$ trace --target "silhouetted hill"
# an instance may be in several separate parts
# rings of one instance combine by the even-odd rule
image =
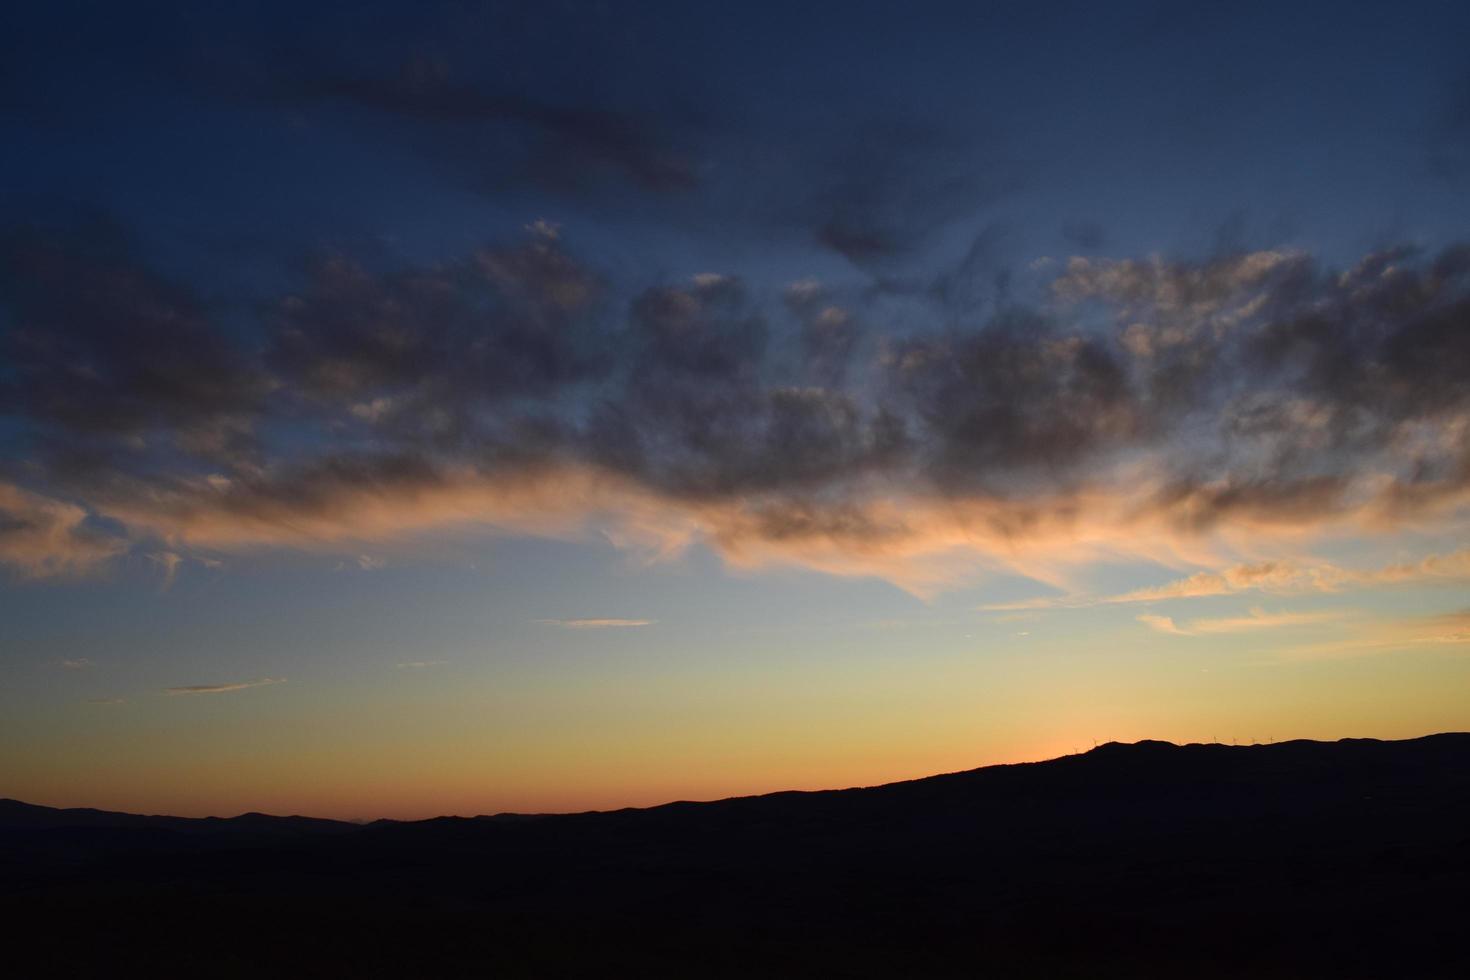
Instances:
[[[568,976],[619,974],[703,976],[1167,976],[1171,977],[1470,976],[1464,905],[1470,890],[1470,734],[1445,734],[1407,741],[1289,742],[1266,746],[1117,744],[1042,763],[998,766],[863,789],[769,795],[586,814],[454,818],[364,825],[250,814],[226,820],[190,820],[0,803],[0,912],[50,975],[90,975],[137,962],[154,973]]]
[[[358,825],[346,822],[298,816],[274,816],[256,812],[251,812],[228,818],[213,817],[197,818],[133,814],[85,808],[56,808],[34,805],[11,799],[0,799],[0,831],[36,829],[107,828],[142,828],[165,829],[191,833],[236,832],[301,833],[352,830]]]

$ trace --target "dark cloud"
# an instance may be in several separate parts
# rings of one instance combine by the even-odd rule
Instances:
[[[630,322],[631,358],[625,387],[593,417],[588,444],[596,460],[679,495],[713,496],[808,487],[830,480],[844,481],[892,451],[899,440],[889,420],[875,416],[847,392],[814,385],[779,385],[768,381],[769,326],[766,317],[752,310],[743,286],[733,278],[709,276],[687,287],[662,287],[642,293],[632,304]],[[805,333],[801,349],[809,354],[820,341]],[[833,364],[818,357],[817,372],[831,373]]]
[[[865,332],[856,315],[837,301],[829,291],[813,280],[794,283],[786,289],[783,299],[788,309],[800,323],[800,355],[812,378],[822,386],[841,386],[846,382],[849,367],[858,354]]]
[[[1016,163],[937,126],[892,122],[870,124],[820,147],[811,165],[813,176],[802,184],[805,198],[797,208],[810,219],[814,241],[863,268],[879,268],[909,254],[929,242],[935,234],[956,220],[965,218],[1022,186],[1022,170]]]
[[[784,500],[762,502],[753,507],[751,515],[754,530],[761,539],[777,542],[823,539],[869,545],[905,536],[910,531],[902,523],[877,518],[864,508],[849,501],[832,502],[798,497]]]
[[[1293,297],[1295,301],[1246,341],[1249,368],[1274,375],[1282,388],[1315,400],[1327,410],[1345,414],[1369,412],[1380,435],[1386,438],[1401,422],[1465,408],[1470,391],[1465,382],[1470,364],[1470,257],[1463,246],[1455,246],[1424,264],[1412,249],[1394,249],[1365,257],[1356,267],[1335,277],[1316,277],[1315,288]]]
[[[218,511],[254,521],[270,522],[294,515],[319,515],[329,513],[348,491],[391,500],[407,491],[418,491],[438,485],[445,479],[440,469],[422,454],[405,450],[364,454],[335,452],[293,465],[282,465],[269,472],[245,476],[212,486],[208,502]],[[185,481],[157,484],[156,491],[185,503],[197,494],[191,482]]]
[[[1045,320],[1030,314],[1012,313],[991,322],[985,329],[895,345],[888,355],[890,382],[921,421],[926,462],[937,481],[946,486],[1002,485],[1010,477],[1039,466],[1058,474],[1076,470],[1097,454],[1125,445],[1150,427],[1138,393],[1130,383],[1127,368],[1117,349],[1104,339],[1061,331]]]
[[[0,411],[24,414],[30,421],[80,436],[99,435],[138,442],[159,430],[171,435],[184,452],[223,456],[243,452],[254,445],[250,422],[271,387],[246,346],[216,322],[207,303],[194,291],[147,268],[121,230],[103,218],[58,232],[26,227],[0,235],[0,304],[6,315],[0,336],[8,367],[0,377]]]
[[[646,290],[633,301],[631,312],[633,336],[640,349],[639,368],[668,374],[673,378],[711,378],[735,382],[752,380],[764,353],[768,332],[764,318],[748,308],[743,284],[729,276],[711,275],[698,277],[691,287],[663,287]]]
[[[6,237],[4,411],[11,426],[35,434],[0,516],[0,560],[41,571],[85,567],[118,552],[121,539],[93,530],[104,513],[135,533],[226,542],[385,533],[394,526],[477,519],[476,506],[524,518],[522,487],[562,470],[599,474],[572,488],[534,484],[568,510],[595,506],[603,478],[624,494],[710,515],[709,534],[771,542],[894,542],[921,524],[872,505],[886,494],[919,495],[964,507],[984,502],[986,534],[1023,537],[1082,506],[1070,501],[1123,466],[1145,467],[1131,509],[1191,535],[1234,523],[1299,525],[1368,508],[1381,520],[1413,515],[1463,499],[1470,482],[1470,248],[1378,252],[1339,272],[1296,252],[1238,253],[1198,262],[1072,259],[1033,309],[974,297],[965,278],[983,282],[996,267],[983,234],[945,285],[944,316],[895,329],[859,295],[803,280],[770,297],[727,275],[704,275],[623,292],[543,225],[517,243],[490,245],[443,263],[374,267],[337,254],[317,260],[288,294],[257,309],[219,317],[194,292],[149,269],[113,228]],[[44,435],[75,450],[41,452]]]
[[[267,360],[291,389],[379,429],[399,428],[417,419],[419,434],[472,431],[485,410],[517,398],[554,399],[563,387],[597,377],[609,368],[609,355],[597,305],[603,287],[598,277],[567,256],[548,229],[537,229],[525,245],[480,249],[467,258],[434,266],[372,272],[339,255],[325,257],[311,266],[306,288],[277,304]]]
[[[1345,474],[1295,478],[1274,475],[1249,479],[1232,475],[1223,480],[1181,480],[1166,487],[1150,502],[1184,530],[1194,533],[1211,530],[1220,524],[1238,519],[1287,525],[1307,523],[1320,516],[1338,511],[1351,479]]]
[[[987,309],[998,309],[1010,304],[1011,274],[1004,257],[1011,236],[1008,229],[1000,225],[990,224],[981,229],[972,240],[970,246],[957,264],[939,273],[928,286],[928,294],[945,309],[960,315],[972,316]]]
[[[282,103],[304,109],[351,110],[370,113],[413,127],[405,136],[411,144],[428,150],[441,162],[454,161],[469,170],[464,176],[485,190],[501,190],[503,181],[537,184],[554,191],[579,190],[610,180],[661,193],[689,190],[698,183],[695,157],[668,129],[675,128],[645,113],[596,103],[561,103],[525,95],[503,84],[457,80],[445,60],[419,54],[387,72],[322,71],[313,60],[308,67],[286,67],[265,83],[266,94]],[[682,132],[694,129],[693,119],[678,119]]]

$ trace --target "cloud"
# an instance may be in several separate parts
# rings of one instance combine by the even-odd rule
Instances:
[[[71,670],[81,670],[96,666],[96,662],[88,658],[82,657],[81,658],[67,659],[62,660],[60,664],[64,669]]]
[[[839,575],[882,577],[922,596],[1000,570],[1062,585],[1069,569],[1095,561],[1130,557],[1170,564],[1215,562],[1219,539],[1181,534],[1166,511],[1138,509],[1135,494],[1120,484],[1021,501],[999,496],[887,495],[831,500],[758,492],[732,498],[673,495],[600,469],[586,467],[497,473],[438,469],[425,460],[331,460],[325,468],[224,485],[185,481],[145,498],[123,497],[105,505],[108,516],[173,542],[217,551],[270,547],[328,551],[344,544],[406,541],[437,529],[478,527],[503,533],[577,539],[597,535],[654,561],[679,554],[696,542],[706,543],[736,568],[794,565]],[[1280,544],[1305,535],[1352,527],[1354,515],[1343,515],[1336,524],[1324,519],[1290,533],[1275,523],[1254,529],[1242,522],[1235,541]],[[1021,604],[1034,608],[1055,604],[1048,600]]]
[[[1178,625],[1172,617],[1154,614],[1139,614],[1136,619],[1158,631],[1174,635],[1187,636],[1233,633],[1321,624],[1341,620],[1345,614],[1340,611],[1294,612],[1268,613],[1259,608],[1252,608],[1247,616],[1235,617],[1194,619],[1184,626]]]
[[[610,180],[662,194],[693,188],[698,174],[692,155],[652,117],[590,102],[577,104],[532,98],[518,92],[471,81],[456,80],[446,61],[420,55],[403,63],[397,72],[383,74],[330,72],[313,67],[282,78],[262,93],[279,101],[305,107],[321,104],[352,107],[415,124],[423,135],[414,145],[435,151],[437,161],[462,165],[465,179],[486,188],[512,180],[560,191],[585,189]]]
[[[384,569],[387,565],[387,561],[385,558],[366,555],[360,555],[357,559],[357,564],[360,569],[366,571],[374,571]]]
[[[1303,569],[1287,561],[1268,561],[1259,563],[1233,566],[1216,572],[1200,572],[1161,586],[1144,588],[1127,593],[1095,600],[1099,603],[1151,602],[1172,599],[1224,595],[1250,589],[1273,591],[1295,591],[1305,589],[1310,584],[1319,587],[1336,578],[1327,572],[1328,565],[1313,569]]]
[[[167,688],[162,692],[170,696],[224,693],[264,686],[286,683],[286,678],[263,678],[258,680],[211,685],[192,685]]]
[[[147,558],[164,568],[164,577],[160,587],[160,591],[168,591],[176,579],[178,567],[184,560],[182,556],[174,552],[164,552],[150,553]]]
[[[588,316],[603,287],[597,276],[570,257],[553,237],[534,231],[521,244],[484,247],[458,259],[433,266],[372,273],[348,257],[331,253],[308,266],[304,287],[280,299],[273,313],[267,363],[286,382],[315,400],[316,407],[342,411],[359,422],[392,433],[443,438],[471,422],[465,416],[474,409],[519,396],[543,397],[560,386],[589,379],[608,369],[598,337]]]
[[[1418,642],[1436,644],[1470,644],[1470,610],[1426,618],[1424,624],[1427,628],[1417,636]]]
[[[1298,563],[1284,560],[1233,566],[1217,572],[1202,572],[1171,583],[1098,600],[1102,602],[1149,602],[1169,599],[1231,594],[1251,589],[1280,594],[1331,593],[1347,589],[1392,584],[1470,579],[1470,548],[1442,555],[1432,554],[1414,562],[1389,564],[1376,569],[1356,570],[1329,563]]]
[[[1068,302],[1100,298],[1116,308],[1121,319],[1136,321],[1144,314],[1155,314],[1157,323],[1183,329],[1186,335],[1156,338],[1169,345],[1185,342],[1198,328],[1223,323],[1227,326],[1258,312],[1261,302],[1273,295],[1268,286],[1310,272],[1310,258],[1301,252],[1267,251],[1228,254],[1202,263],[1172,262],[1158,256],[1142,259],[1106,259],[1070,258],[1063,273],[1050,284],[1055,295]]]
[[[430,661],[412,661],[399,663],[395,665],[395,669],[406,670],[411,670],[424,669],[437,666],[445,665],[449,661],[441,660],[434,660]]]
[[[91,698],[86,700],[86,703],[98,705],[114,705],[127,703],[125,698]]]
[[[1470,650],[1470,609],[1456,612],[1427,616],[1389,619],[1366,625],[1351,636],[1340,640],[1296,646],[1285,649],[1282,655],[1289,660],[1308,660],[1377,655],[1408,650],[1459,652]]]
[[[1348,581],[1366,584],[1380,584],[1404,582],[1451,581],[1470,578],[1470,547],[1442,555],[1432,554],[1415,562],[1392,564],[1368,573],[1342,572],[1344,578]]]
[[[71,448],[71,441],[102,437],[135,443],[159,427],[169,430],[177,449],[220,458],[248,452],[254,443],[250,424],[270,386],[252,357],[213,321],[208,304],[192,289],[151,269],[138,255],[135,243],[114,221],[92,217],[64,230],[23,227],[0,230],[0,304],[7,308],[13,322],[0,336],[8,370],[0,381],[0,411],[18,409],[34,424],[70,435],[57,449]]]
[[[1267,613],[1258,608],[1253,608],[1246,617],[1194,619],[1189,625],[1189,632],[1202,634],[1229,633],[1319,624],[1340,620],[1344,614],[1339,611],[1280,613]]]
[[[94,527],[87,508],[26,491],[14,485],[0,481],[0,561],[29,579],[84,574],[126,550],[127,543]]]
[[[783,154],[783,166],[809,169],[810,179],[799,183],[800,199],[780,202],[782,211],[807,225],[815,243],[844,257],[855,266],[868,270],[883,268],[923,247],[952,223],[1015,191],[1024,181],[1024,170],[1016,161],[994,151],[998,143],[986,143],[971,132],[962,133],[910,120],[874,121],[851,131],[819,149],[809,160],[788,161],[790,150]],[[776,186],[790,186],[790,174]]]
[[[1284,559],[1228,566],[1217,571],[1203,571],[1160,585],[1109,596],[1078,595],[1046,597],[982,605],[985,611],[1012,611],[1087,607],[1107,604],[1144,603],[1235,594],[1249,590],[1284,595],[1337,592],[1349,589],[1406,583],[1450,582],[1470,578],[1470,547],[1441,555],[1431,554],[1413,562],[1389,564],[1376,569],[1352,569],[1326,562],[1301,562]]]
[[[641,627],[655,624],[657,620],[637,619],[595,618],[586,618],[582,619],[545,619],[535,621],[545,625],[552,625],[570,629],[589,629]]]
[[[1470,504],[1470,337],[1470,245],[1427,256],[1403,248],[1370,254],[1341,271],[1295,251],[1245,253],[1204,261],[1074,259],[1061,267],[1042,302],[969,318],[948,312],[944,321],[892,327],[857,293],[803,279],[772,298],[724,272],[653,283],[577,255],[572,234],[540,228],[430,263],[371,263],[331,253],[300,269],[286,288],[243,312],[259,343],[247,346],[188,285],[152,270],[114,227],[10,234],[17,267],[0,278],[13,369],[0,377],[0,413],[21,436],[0,491],[0,560],[32,576],[94,569],[125,550],[181,557],[283,548],[364,555],[447,530],[603,539],[656,561],[702,543],[736,568],[791,565],[839,575],[880,577],[924,596],[1004,570],[1065,588],[1076,568],[1093,561],[1145,560],[1203,572],[1122,596],[1029,601],[1011,609],[1258,591],[1328,591],[1371,580],[1297,557],[1329,535],[1391,535],[1405,528],[1455,535]],[[1383,576],[1448,575],[1428,565],[1383,571]],[[969,275],[991,271],[979,240]]]
[[[1151,614],[1141,614],[1135,618],[1139,621],[1160,632],[1175,635],[1188,635],[1188,632],[1179,628],[1170,617]]]

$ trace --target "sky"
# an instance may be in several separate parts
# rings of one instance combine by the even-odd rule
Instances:
[[[1470,11],[1464,3],[996,3],[56,4],[0,13],[0,487],[0,794],[43,804],[199,815],[257,810],[358,819],[576,810],[874,783],[1074,752],[1106,740],[1240,741],[1416,735],[1470,727]]]

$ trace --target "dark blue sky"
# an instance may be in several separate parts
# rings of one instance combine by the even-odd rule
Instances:
[[[777,257],[823,275],[905,275],[960,261],[976,235],[986,231],[997,265],[1071,253],[1201,256],[1220,250],[1300,245],[1344,262],[1390,241],[1437,245],[1457,234],[1470,174],[1470,71],[1462,48],[1470,17],[1463,4],[952,4],[729,5],[511,4],[117,6],[57,3],[6,14],[5,143],[3,217],[49,221],[81,209],[106,210],[162,262],[234,288],[292,274],[291,262],[324,247],[424,259],[455,254],[540,218],[560,222],[583,248],[608,255],[636,278],[734,266],[750,277]]]

